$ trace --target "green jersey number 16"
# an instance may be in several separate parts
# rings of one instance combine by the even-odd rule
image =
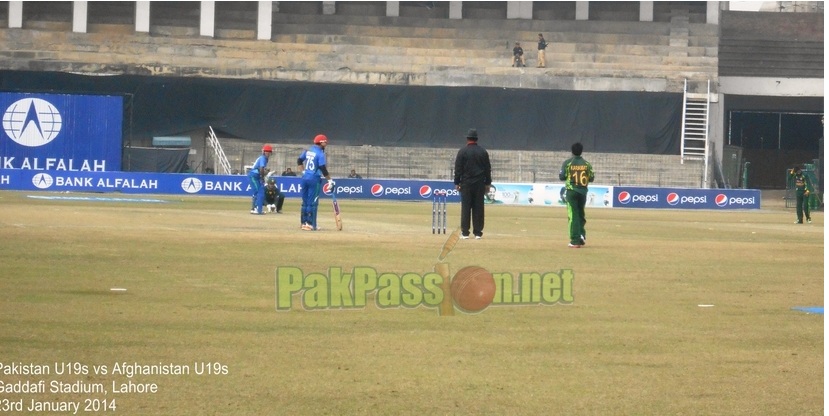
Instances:
[[[577,186],[583,187],[587,187],[589,182],[589,176],[587,170],[581,170],[579,171],[572,171],[570,175],[571,179],[571,183]]]

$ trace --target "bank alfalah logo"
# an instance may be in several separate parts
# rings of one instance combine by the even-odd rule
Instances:
[[[201,180],[197,178],[193,177],[187,177],[182,181],[181,186],[184,191],[191,194],[200,192],[199,191],[203,188],[203,184]]]
[[[37,98],[24,98],[13,103],[5,110],[2,121],[4,130],[7,136],[20,145],[31,147],[42,146],[54,140],[60,132],[62,127],[62,118],[60,113],[54,105],[47,101]]]

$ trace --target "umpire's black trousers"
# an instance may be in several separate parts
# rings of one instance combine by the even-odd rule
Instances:
[[[482,181],[481,183],[461,184],[461,227],[462,235],[469,236],[470,232],[470,217],[472,224],[472,233],[476,236],[482,236],[484,225],[484,198],[486,190],[486,186]]]

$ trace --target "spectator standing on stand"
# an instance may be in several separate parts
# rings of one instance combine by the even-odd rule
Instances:
[[[546,68],[546,61],[545,52],[547,45],[546,41],[540,32],[538,35],[538,63],[537,68]]]

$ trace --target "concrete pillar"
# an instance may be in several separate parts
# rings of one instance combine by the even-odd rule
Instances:
[[[400,6],[399,1],[387,1],[386,4],[386,16],[391,17],[399,17],[400,13]]]
[[[507,1],[507,19],[532,19],[533,1]]]
[[[522,1],[521,10],[522,18],[529,20],[533,20],[533,1]]]
[[[8,12],[8,28],[22,28],[23,14],[23,1],[9,1]]]
[[[87,33],[88,6],[87,1],[73,1],[73,18],[72,31],[76,33]]]
[[[719,25],[720,7],[720,1],[706,1],[706,23],[708,24]]]
[[[639,1],[640,9],[640,15],[639,20],[643,22],[653,22],[654,16],[654,1]]]
[[[576,1],[576,9],[575,20],[589,20],[589,1]]]
[[[515,1],[508,1],[507,4],[507,9],[506,18],[509,19],[515,19],[520,18],[519,13],[519,2]]]
[[[215,33],[215,1],[201,1],[200,14],[200,36],[214,37]]]
[[[449,19],[462,19],[462,1],[449,1]]]
[[[136,1],[136,8],[135,31],[139,33],[150,33],[150,1],[146,0],[142,0],[140,1]]]
[[[322,4],[322,9],[323,15],[334,15],[336,10],[335,3],[335,1],[323,1]]]
[[[257,40],[270,40],[272,36],[272,25],[273,1],[258,1],[257,33]]]

